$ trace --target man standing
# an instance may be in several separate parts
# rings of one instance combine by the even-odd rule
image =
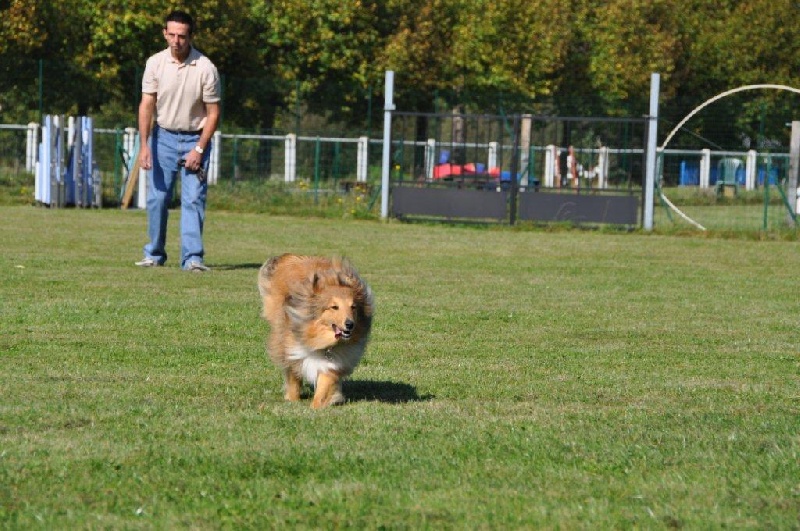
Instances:
[[[140,142],[139,162],[142,169],[148,170],[147,206],[149,243],[144,246],[144,258],[135,265],[143,267],[163,266],[168,258],[165,249],[169,203],[179,174],[181,179],[181,266],[183,270],[203,272],[209,269],[204,263],[203,231],[207,190],[205,175],[208,168],[212,137],[218,125],[220,113],[220,79],[216,68],[210,60],[192,46],[194,23],[190,15],[182,11],[173,11],[166,17],[163,32],[168,48],[148,58],[142,80],[142,97],[138,114]]]

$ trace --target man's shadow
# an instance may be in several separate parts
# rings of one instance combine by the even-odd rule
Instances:
[[[241,263],[239,264],[207,264],[212,270],[223,271],[230,271],[246,269],[260,269],[264,263]]]
[[[420,396],[414,386],[408,384],[388,381],[354,380],[344,380],[342,390],[348,402],[373,401],[392,404],[396,404],[420,401],[427,401],[436,398],[432,395],[426,395]]]

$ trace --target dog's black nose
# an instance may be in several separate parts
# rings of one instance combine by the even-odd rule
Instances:
[[[345,324],[345,328],[348,332],[349,331],[353,330],[355,323],[353,320],[349,319],[347,319],[344,324]]]

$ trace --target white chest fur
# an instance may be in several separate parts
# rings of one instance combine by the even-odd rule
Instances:
[[[289,352],[289,359],[301,362],[303,379],[311,385],[315,385],[319,374],[330,372],[335,372],[344,377],[352,373],[362,356],[365,348],[365,340],[353,343],[345,343],[328,350],[313,350],[297,346]]]

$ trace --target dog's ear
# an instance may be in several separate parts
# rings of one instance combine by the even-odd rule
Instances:
[[[296,325],[304,321],[304,313],[300,309],[293,306],[288,305],[283,308],[285,308],[285,312],[290,321]]]
[[[372,317],[374,310],[374,296],[371,288],[363,280],[359,280],[359,287],[357,290],[359,302],[359,305],[364,316],[368,318]]]
[[[352,287],[357,287],[360,283],[360,278],[355,268],[349,260],[345,258],[340,260],[338,270],[337,279],[340,285]]]

